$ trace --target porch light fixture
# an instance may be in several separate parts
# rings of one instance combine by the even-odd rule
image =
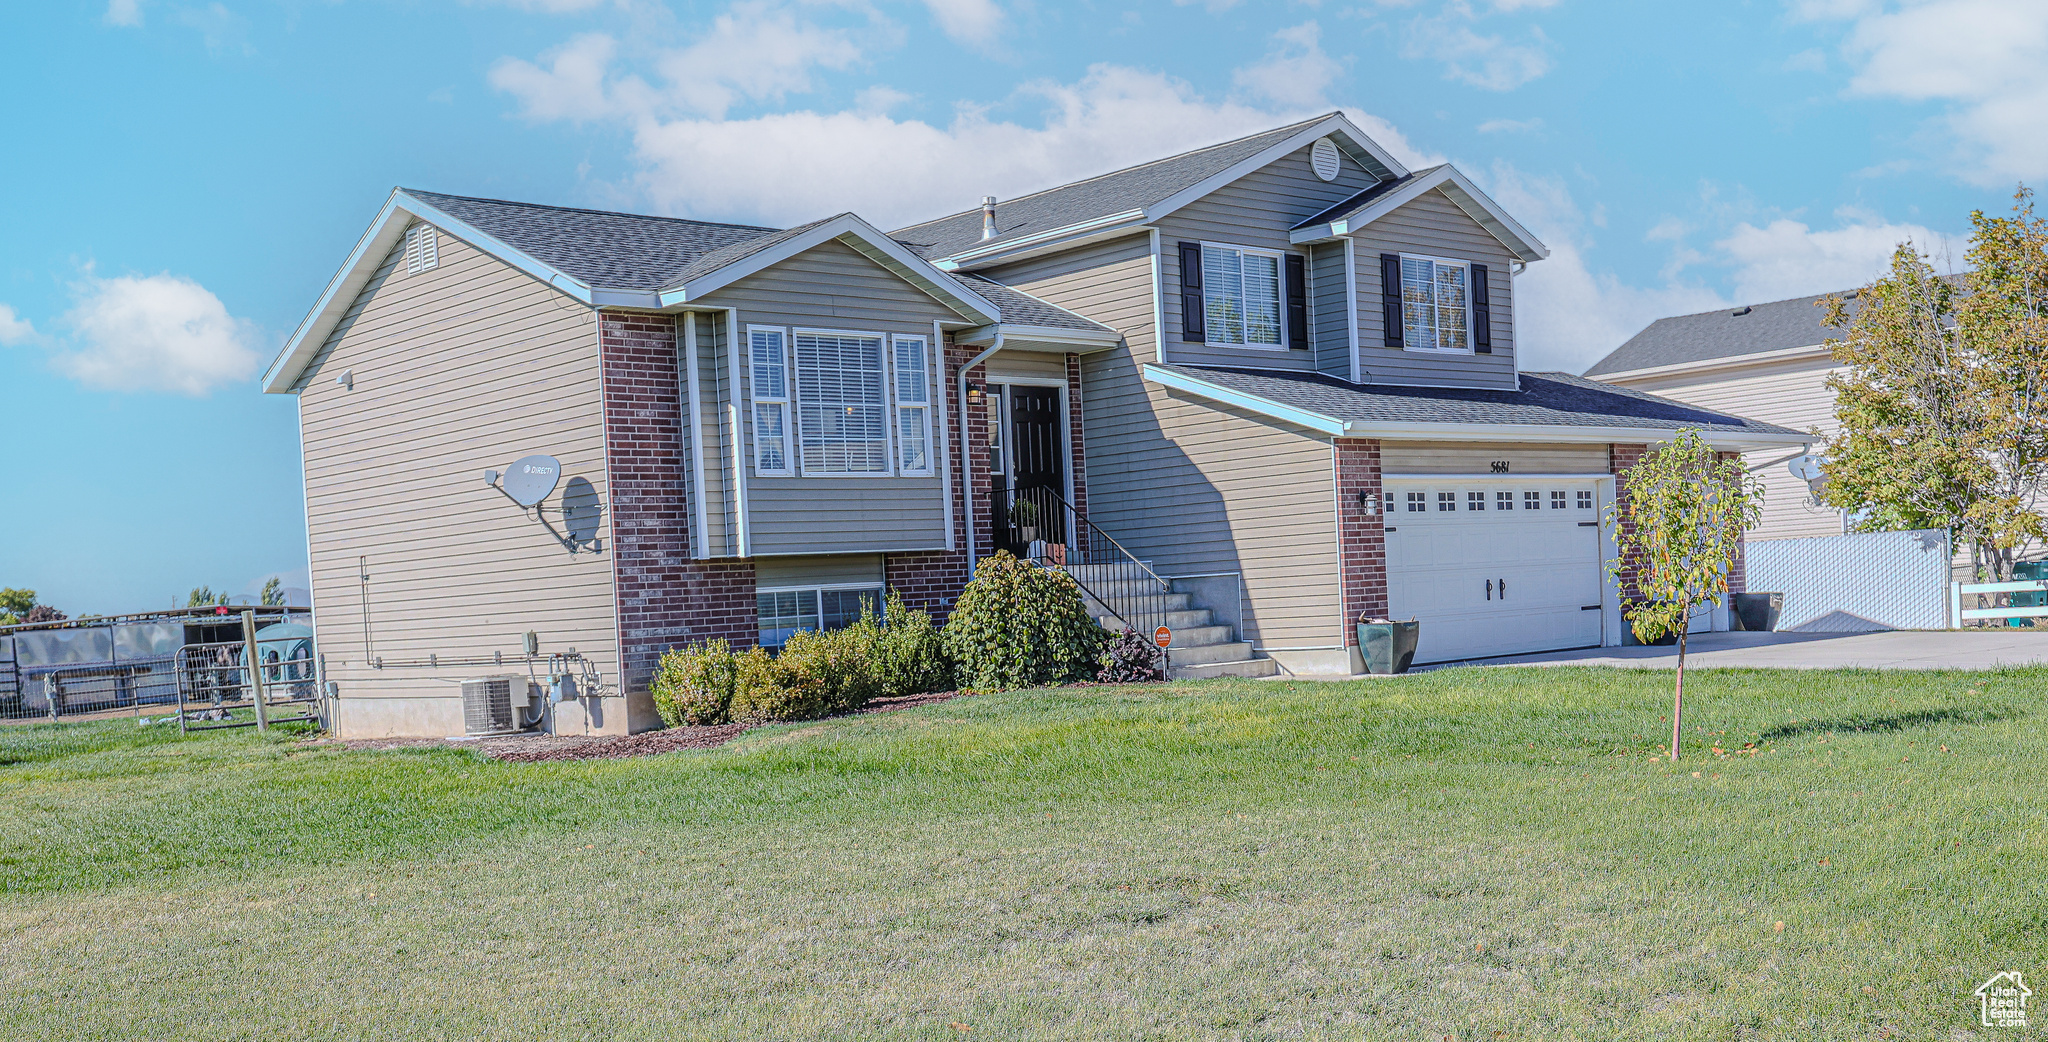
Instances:
[[[1361,512],[1369,516],[1377,514],[1378,497],[1369,490],[1362,488],[1356,492],[1357,499]]]
[[[967,400],[970,405],[981,405],[984,397],[984,385],[971,382],[967,384]]]

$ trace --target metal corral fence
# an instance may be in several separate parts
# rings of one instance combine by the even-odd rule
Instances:
[[[1802,632],[1853,632],[1912,629],[1941,629],[1949,626],[1950,542],[1945,530],[1916,530],[1753,542],[1745,547],[1746,589],[1755,592],[1780,592],[1784,598],[1777,629]]]
[[[257,725],[323,718],[321,673],[307,610],[267,606],[223,613],[220,609],[196,609],[0,629],[0,719],[54,719],[126,711],[141,717],[160,710],[166,722],[174,716],[183,730]]]

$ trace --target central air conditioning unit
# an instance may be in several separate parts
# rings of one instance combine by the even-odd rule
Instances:
[[[529,681],[524,676],[503,675],[468,679],[461,682],[465,732],[471,737],[511,734],[523,730],[525,712],[530,702]]]

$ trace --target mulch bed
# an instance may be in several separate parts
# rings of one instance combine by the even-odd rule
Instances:
[[[510,762],[529,762],[646,756],[680,750],[713,748],[730,741],[758,725],[730,724],[700,727],[686,726],[620,736],[523,734],[479,739],[374,739],[345,741],[350,748],[384,749],[429,746],[451,746],[471,749],[492,758]],[[897,711],[978,694],[974,691],[952,691],[874,700],[853,716]]]

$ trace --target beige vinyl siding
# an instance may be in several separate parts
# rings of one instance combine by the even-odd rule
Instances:
[[[1350,303],[1345,292],[1346,262],[1344,243],[1319,243],[1309,247],[1310,317],[1317,372],[1347,380],[1351,377],[1350,322]]]
[[[1289,243],[1290,228],[1376,182],[1348,156],[1343,157],[1340,174],[1334,182],[1322,182],[1309,168],[1310,147],[1304,147],[1190,204],[1160,220],[1167,360],[1171,362],[1306,370],[1316,368],[1316,352],[1303,345],[1289,345],[1303,349],[1278,350],[1197,344],[1182,341],[1178,243],[1199,241],[1280,251],[1308,259],[1307,248]]]
[[[693,361],[698,374],[698,402],[688,402],[689,387],[687,371],[679,373],[685,404],[685,487],[694,535],[692,547],[703,547],[703,557],[729,557],[738,555],[736,501],[732,493],[732,436],[725,403],[730,400],[724,315],[720,313],[685,314],[677,317],[679,358],[687,358],[688,344],[683,331],[693,321],[697,330],[696,355]],[[699,473],[703,475],[702,518],[698,514],[697,483]],[[693,456],[698,452],[702,454],[701,472]]]
[[[1604,474],[1609,472],[1608,447],[1603,445],[1386,441],[1380,445],[1383,474],[1491,474],[1495,462],[1507,462],[1510,474]]]
[[[1372,382],[1402,385],[1515,388],[1516,380],[1513,287],[1509,266],[1513,257],[1506,247],[1441,192],[1432,189],[1352,234],[1357,268],[1361,366]],[[1381,254],[1405,253],[1488,265],[1492,351],[1490,355],[1412,351],[1386,346],[1382,304]]]
[[[1023,290],[1124,332],[1125,344],[1113,351],[1083,356],[1083,413],[1090,519],[1165,576],[1241,572],[1245,586],[1245,623],[1241,637],[1265,647],[1328,647],[1342,644],[1332,453],[1328,440],[1246,415],[1170,398],[1163,389],[1143,383],[1137,362],[1154,358],[1151,257],[1142,239],[1134,252],[1125,241],[1066,256],[1066,265],[1039,265],[1039,280],[1013,283]]]
[[[537,630],[544,652],[575,649],[594,660],[615,691],[619,680],[598,348],[592,311],[442,232],[438,267],[408,276],[396,246],[317,355],[299,389],[313,595],[322,653],[344,699],[435,699],[425,716],[459,721],[459,679],[521,670],[522,634]],[[545,504],[555,511],[571,478],[590,481],[605,511],[599,534],[606,552],[570,554],[533,516],[484,483],[484,473],[530,453],[550,453],[562,462],[562,482]],[[390,668],[369,668],[357,557],[367,557],[373,650]],[[505,655],[509,666],[400,667],[398,661],[493,655]],[[612,702],[602,729],[623,732],[627,715]],[[566,709],[562,726],[582,728],[581,710]],[[354,372],[353,392],[333,382],[342,369]],[[560,529],[560,514],[544,515]]]
[[[882,555],[834,555],[820,556],[764,557],[754,561],[757,588],[795,587],[850,584],[871,582],[879,585],[884,582],[884,566]]]
[[[1802,431],[1819,430],[1825,435],[1836,430],[1832,392],[1825,387],[1825,379],[1837,366],[1829,356],[1817,352],[1813,357],[1775,361],[1705,373],[1609,382],[1688,403]],[[1841,514],[1835,508],[1815,505],[1804,482],[1792,476],[1782,461],[1796,451],[1790,447],[1747,453],[1745,460],[1764,484],[1765,495],[1762,521],[1748,536],[1754,541],[1842,534]]]
[[[1058,380],[1064,382],[1066,374],[1065,355],[1005,350],[990,359],[987,364],[987,380],[998,383],[1008,380]]]
[[[900,551],[944,548],[946,536],[942,478],[936,471],[929,477],[872,476],[765,477],[754,473],[746,332],[749,324],[919,336],[927,340],[927,376],[934,398],[943,386],[938,370],[939,345],[931,344],[933,320],[959,322],[961,316],[858,252],[831,240],[705,296],[703,306],[737,308],[742,351],[738,378],[749,545],[754,555]],[[941,430],[934,400],[932,433],[935,459]],[[791,425],[791,453],[796,456],[796,427]],[[725,367],[727,354],[721,350],[718,364]],[[893,386],[890,415],[894,433]]]

